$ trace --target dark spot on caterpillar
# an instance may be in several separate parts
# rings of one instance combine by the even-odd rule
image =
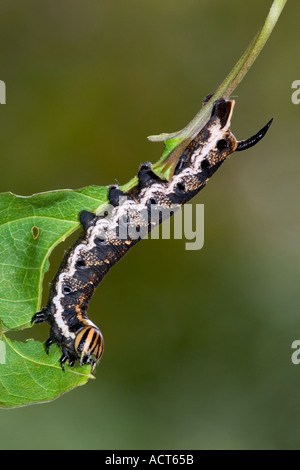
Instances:
[[[157,198],[153,196],[153,198],[152,196],[149,200],[149,203],[152,205],[158,204],[158,202]]]
[[[97,236],[94,241],[95,241],[95,244],[99,246],[99,245],[103,245],[105,242],[105,238],[100,236]]]
[[[64,294],[68,294],[72,293],[72,288],[68,285],[64,285],[62,289]]]
[[[184,183],[180,182],[178,182],[177,185],[177,189],[181,192],[185,191],[185,187]]]
[[[211,163],[207,160],[209,159],[203,159],[200,164],[201,168],[205,170],[209,168],[210,164]]]
[[[217,149],[221,151],[223,151],[227,146],[227,141],[224,139],[222,139],[218,141],[217,144]]]
[[[86,266],[86,262],[82,259],[78,259],[76,262],[75,266],[81,268],[85,267]]]

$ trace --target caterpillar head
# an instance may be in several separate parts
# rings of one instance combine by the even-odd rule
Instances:
[[[80,359],[80,365],[87,364],[91,365],[93,370],[98,362],[100,361],[103,351],[104,344],[103,339],[101,332],[97,327],[93,326],[85,326],[78,331],[75,340],[75,350],[77,354]]]
[[[272,120],[269,121],[259,132],[248,139],[239,142],[232,133],[230,129],[232,116],[235,104],[235,100],[229,100],[221,99],[214,102],[213,108],[210,120],[190,142],[184,150],[177,162],[174,172],[174,176],[181,174],[184,180],[185,192],[191,191],[189,196],[180,199],[182,203],[186,202],[194,195],[194,191],[200,191],[199,183],[205,184],[208,180],[226,159],[231,154],[236,151],[242,151],[247,149],[259,142],[264,136],[270,127]],[[194,178],[187,179],[188,170],[185,174],[183,170],[187,170],[193,168]],[[178,158],[176,149],[169,158],[170,161]]]
[[[230,131],[231,119],[235,104],[235,100],[227,100],[221,99],[216,101],[215,101],[210,121],[208,123],[199,134],[198,141],[201,144],[206,148],[210,141],[211,141],[214,146],[214,140],[216,140],[216,159],[217,161],[225,159],[229,154],[235,151],[243,151],[257,144],[266,134],[273,120],[272,118],[258,133],[245,140],[238,141]]]

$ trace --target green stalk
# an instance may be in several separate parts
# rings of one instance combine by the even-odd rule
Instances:
[[[179,156],[194,137],[205,125],[209,119],[212,111],[214,101],[223,98],[228,98],[244,77],[256,59],[266,43],[287,1],[288,0],[274,0],[264,24],[239,60],[225,79],[217,89],[210,100],[201,109],[186,127],[180,131],[169,134],[163,134],[147,137],[151,142],[165,142],[165,147],[162,156],[152,167],[153,171],[160,177],[167,180],[171,178]],[[131,184],[130,181],[126,186]]]

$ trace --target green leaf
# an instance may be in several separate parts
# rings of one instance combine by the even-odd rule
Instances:
[[[19,196],[9,193],[0,194],[0,211],[1,215],[0,230],[0,330],[2,337],[0,344],[0,407],[20,406],[26,404],[54,399],[62,393],[87,381],[90,376],[90,365],[83,368],[68,369],[68,373],[63,374],[59,362],[59,348],[52,347],[47,357],[43,344],[33,341],[25,343],[11,341],[4,335],[5,331],[22,329],[30,326],[32,315],[40,309],[43,277],[48,267],[48,258],[54,247],[79,227],[78,214],[82,209],[91,210],[97,213],[103,209],[107,203],[107,187],[90,186],[76,191],[69,190],[53,191],[26,197]]]
[[[43,345],[39,342],[30,340],[25,343],[10,340],[2,334],[0,342],[0,408],[6,408],[19,407],[30,403],[45,402],[54,399],[61,394],[77,386],[85,384],[90,377],[90,366],[85,366],[73,369],[67,366],[64,374],[62,371],[59,362],[59,358],[61,354],[58,347],[53,347],[53,350],[49,356],[46,355]]]

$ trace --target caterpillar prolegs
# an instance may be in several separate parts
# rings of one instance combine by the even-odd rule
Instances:
[[[230,123],[235,101],[219,100],[215,102],[210,120],[194,138],[180,156],[171,181],[160,180],[151,169],[151,164],[147,162],[140,165],[138,173],[139,184],[126,195],[116,186],[110,186],[108,194],[112,209],[105,215],[98,215],[85,211],[81,212],[79,217],[83,228],[83,234],[67,253],[51,285],[48,303],[42,310],[33,316],[32,322],[37,323],[48,322],[50,326],[50,335],[45,344],[47,353],[51,344],[55,343],[63,350],[60,362],[63,370],[67,361],[72,367],[78,359],[81,365],[88,363],[94,368],[101,357],[103,350],[103,339],[100,330],[87,316],[89,302],[96,288],[113,265],[125,255],[129,249],[133,246],[161,222],[163,209],[168,209],[168,215],[187,202],[198,193],[229,155],[235,151],[243,150],[257,143],[266,133],[272,121],[250,139],[238,142],[230,130]],[[130,230],[134,226],[134,231]]]

